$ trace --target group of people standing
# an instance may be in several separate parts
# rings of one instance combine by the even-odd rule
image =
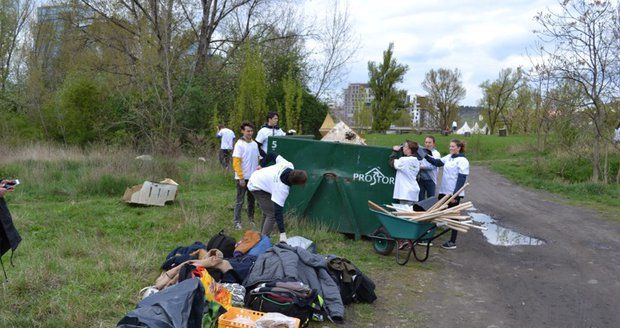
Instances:
[[[269,236],[276,225],[280,234],[280,241],[286,241],[286,236],[283,218],[283,208],[291,186],[305,184],[308,175],[302,170],[295,170],[293,164],[282,157],[277,155],[267,154],[267,137],[272,136],[281,136],[285,135],[284,131],[278,127],[279,115],[271,111],[267,116],[267,122],[258,132],[254,140],[254,126],[249,122],[243,122],[240,127],[241,138],[234,143],[235,136],[233,131],[222,126],[218,126],[217,138],[221,138],[221,148],[219,154],[220,161],[225,168],[229,169],[231,156],[237,193],[233,220],[235,229],[242,230],[241,211],[246,198],[248,202],[247,206],[248,222],[252,227],[256,227],[254,216],[255,201],[263,212],[263,221],[261,229],[261,233]],[[270,162],[276,163],[267,167]]]
[[[392,153],[389,158],[389,164],[396,170],[396,174],[393,198],[401,204],[412,205],[419,201],[435,196],[436,191],[439,167],[443,167],[442,180],[437,195],[439,199],[448,194],[454,194],[463,187],[469,174],[469,162],[465,156],[465,143],[457,139],[451,139],[449,146],[449,154],[443,157],[435,148],[435,138],[427,135],[422,149],[416,141],[407,140],[401,145],[393,146]],[[447,249],[456,249],[457,231],[453,230],[450,239],[441,246]],[[466,193],[461,192],[447,207],[453,207],[459,204]]]

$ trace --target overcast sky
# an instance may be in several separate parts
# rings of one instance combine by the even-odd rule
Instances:
[[[410,94],[424,94],[421,84],[427,71],[433,68],[458,68],[462,71],[464,85],[468,93],[462,105],[476,105],[481,96],[479,85],[487,79],[495,79],[500,69],[507,67],[530,66],[526,51],[536,38],[531,31],[537,27],[533,19],[535,13],[557,5],[557,0],[351,0],[340,2],[347,3],[356,30],[361,40],[361,47],[349,68],[348,82],[364,82],[368,80],[367,61],[380,61],[384,51],[392,41],[395,45],[395,55],[398,61],[410,67],[400,88],[408,89]],[[334,0],[306,0],[306,14],[321,17]],[[347,87],[345,82],[341,87]]]

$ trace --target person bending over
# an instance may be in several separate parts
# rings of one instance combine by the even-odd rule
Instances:
[[[286,236],[283,218],[283,209],[291,187],[293,185],[303,185],[307,180],[307,175],[305,171],[301,170],[295,170],[293,164],[282,157],[276,154],[275,164],[271,166],[263,168],[253,173],[248,182],[248,188],[253,195],[264,214],[264,219],[261,233],[265,235],[270,235],[276,223],[280,234],[280,242],[286,242]]]

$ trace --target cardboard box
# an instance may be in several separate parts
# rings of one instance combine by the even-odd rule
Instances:
[[[166,202],[174,201],[177,194],[178,184],[169,178],[159,183],[147,181],[140,185],[137,185],[127,189],[124,194],[123,201],[133,204],[164,206]]]

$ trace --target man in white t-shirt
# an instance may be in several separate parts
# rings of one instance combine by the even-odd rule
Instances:
[[[255,200],[252,193],[248,192],[247,185],[250,176],[258,169],[258,165],[260,158],[258,144],[252,138],[254,130],[253,125],[248,122],[242,122],[241,129],[242,138],[236,142],[232,156],[233,158],[233,167],[235,174],[236,187],[237,193],[236,198],[236,202],[234,210],[234,223],[235,229],[242,230],[241,221],[241,212],[246,194],[247,194],[248,203],[247,210],[249,223],[254,227],[254,210]]]
[[[269,136],[283,136],[287,134],[278,126],[279,118],[278,114],[275,112],[270,112],[267,117],[267,123],[261,127],[257,134],[256,139],[260,146],[262,151],[261,156],[266,159],[266,155],[268,148],[267,142]]]
[[[264,215],[264,220],[261,233],[265,235],[270,235],[276,223],[280,234],[280,242],[286,242],[286,236],[283,218],[283,210],[291,185],[304,185],[307,179],[307,175],[305,171],[301,170],[295,170],[293,164],[284,159],[282,156],[277,156],[275,160],[276,164],[259,170],[252,174],[248,183],[248,188],[255,198]]]
[[[230,162],[231,154],[233,147],[235,136],[234,132],[220,124],[217,128],[218,128],[218,132],[216,134],[217,138],[221,139],[220,150],[218,154],[219,160],[222,166],[226,169],[230,169]]]

